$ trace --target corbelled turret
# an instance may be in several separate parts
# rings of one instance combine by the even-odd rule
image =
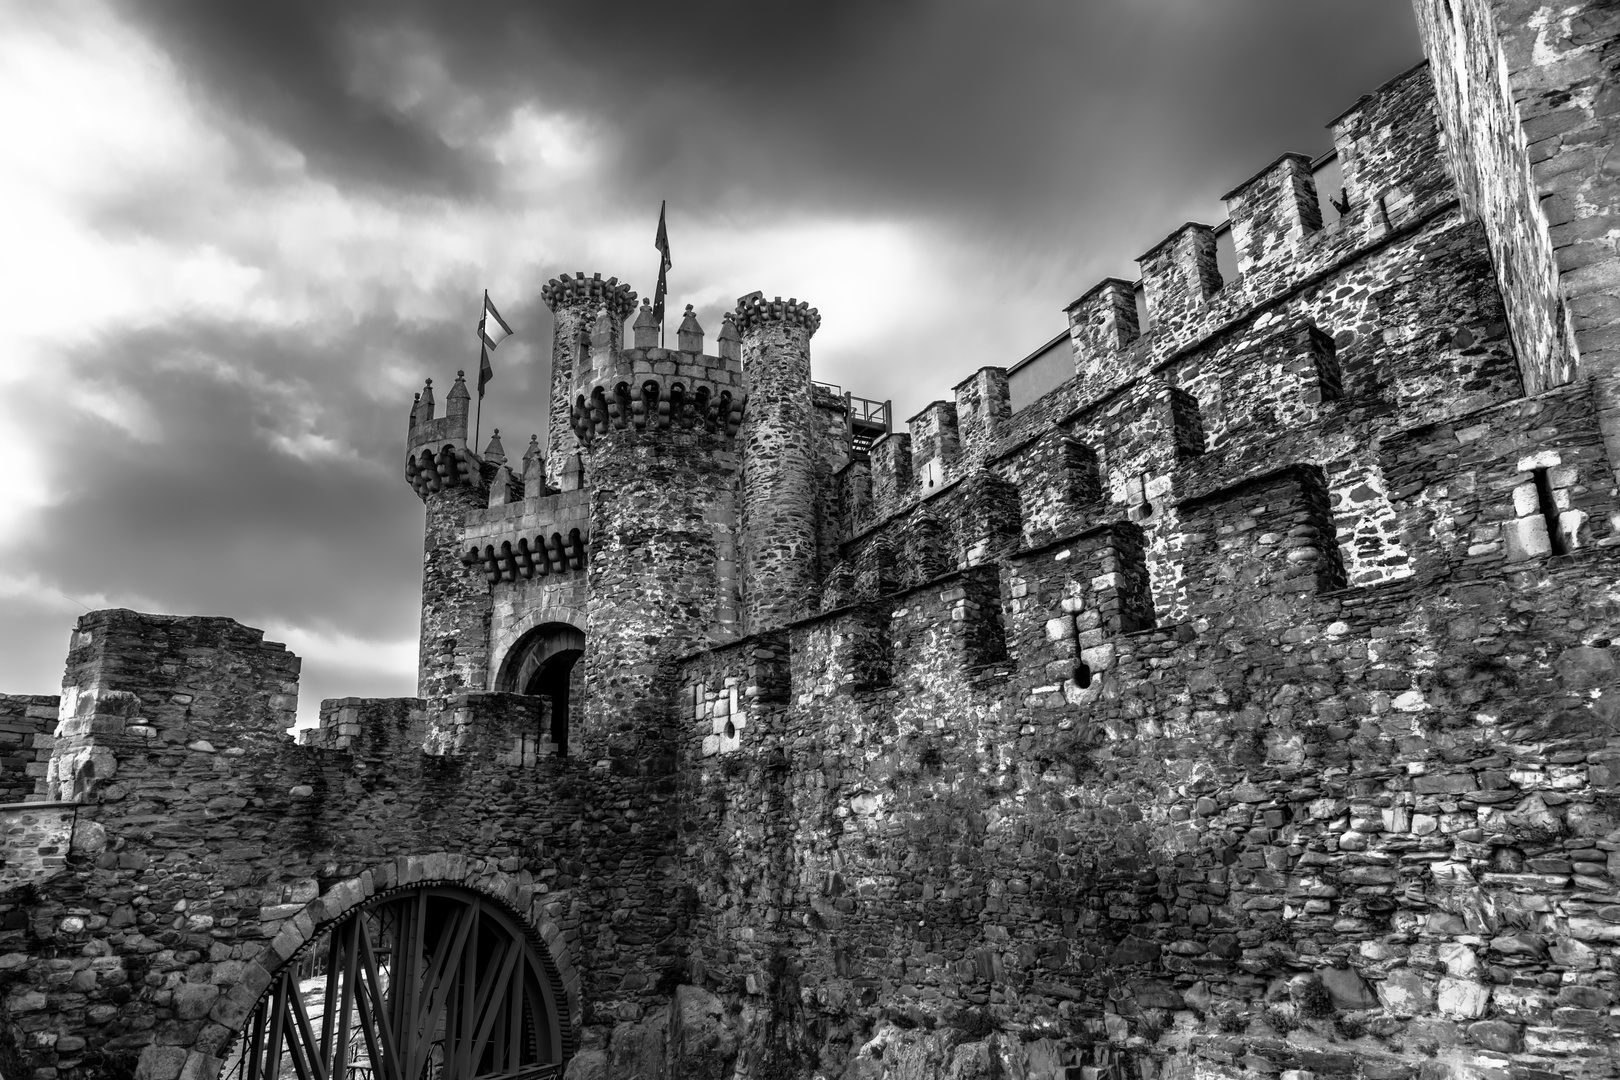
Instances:
[[[489,653],[487,591],[478,574],[461,561],[462,532],[468,513],[487,505],[489,481],[494,472],[467,444],[470,397],[463,372],[459,371],[446,400],[446,415],[436,418],[434,396],[430,379],[413,404],[405,467],[406,478],[426,506],[423,566],[423,605],[419,648],[418,693],[422,697],[441,701],[458,690],[483,688]]]

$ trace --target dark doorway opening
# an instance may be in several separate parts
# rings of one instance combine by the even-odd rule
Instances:
[[[580,699],[583,670],[577,662],[583,653],[585,640],[583,632],[568,624],[549,622],[526,633],[510,651],[497,679],[496,690],[533,696],[540,699],[539,736],[555,744],[557,756],[567,756],[569,731],[573,708]]]

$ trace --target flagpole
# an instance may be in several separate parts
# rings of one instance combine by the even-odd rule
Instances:
[[[655,315],[658,319],[660,335],[659,348],[665,348],[665,320],[666,272],[673,266],[670,259],[666,223],[666,215],[667,201],[661,200],[660,215],[655,240],[655,249],[660,252],[660,264],[653,305]]]
[[[484,389],[482,376],[487,350],[485,327],[489,305],[488,289],[483,292],[483,298],[477,332],[480,341],[481,361],[477,383],[478,392],[475,410],[475,432],[471,449],[474,454],[479,453],[478,443],[481,432],[481,409]]]
[[[480,362],[477,379],[478,399],[475,416],[475,431],[473,443],[473,453],[479,453],[478,445],[481,439],[481,409],[487,383],[493,376],[488,354],[499,342],[514,332],[491,303],[486,288],[483,298],[483,304],[478,325],[478,336],[480,340]],[[492,337],[488,325],[492,318],[500,331],[500,337]]]

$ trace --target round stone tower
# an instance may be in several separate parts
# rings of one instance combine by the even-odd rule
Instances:
[[[816,531],[815,470],[811,440],[813,414],[809,341],[821,323],[818,311],[795,299],[767,301],[758,291],[739,300],[734,319],[741,334],[742,368],[750,405],[743,427],[741,547],[745,624],[750,633],[769,629],[805,616],[818,578]]]
[[[586,325],[586,343],[574,351],[567,385],[565,440],[551,443],[569,455],[579,446],[590,513],[584,702],[580,729],[570,740],[584,759],[609,762],[620,775],[657,774],[673,766],[668,697],[673,660],[728,635],[735,623],[734,546],[735,436],[743,414],[742,374],[737,359],[703,354],[701,329],[692,318],[679,336],[680,349],[657,348],[654,333],[639,325],[637,347],[622,348],[622,326],[634,303],[634,295],[624,291],[604,297]],[[578,277],[548,284],[547,296],[562,323],[560,303],[576,318],[581,308],[562,292],[584,280]]]
[[[588,277],[581,271],[570,277],[566,274],[550,281],[542,289],[542,298],[555,316],[552,352],[550,412],[547,427],[546,474],[554,478],[564,475],[564,464],[576,449],[570,418],[572,395],[578,367],[589,361],[590,338],[598,313],[605,310],[613,314],[609,326],[614,351],[618,349],[624,318],[634,309],[636,296],[627,284],[621,284],[616,277],[603,280],[600,272]]]

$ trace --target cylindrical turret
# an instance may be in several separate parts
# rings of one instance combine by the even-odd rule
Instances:
[[[653,984],[667,959],[663,952],[680,899],[677,765],[696,721],[690,710],[672,709],[677,659],[735,634],[736,437],[746,411],[738,365],[721,357],[661,348],[649,308],[635,331],[641,346],[625,348],[619,335],[634,298],[625,289],[590,308],[556,288],[546,296],[559,316],[559,343],[589,335],[571,356],[571,398],[555,399],[550,442],[560,503],[589,507],[587,588],[557,597],[584,605],[583,680],[570,702],[578,722],[567,734],[568,755],[591,773],[600,808],[580,841],[583,850],[616,850],[611,879],[586,868],[578,880],[582,894],[610,882],[617,890],[612,902],[643,934],[599,933],[587,913],[580,932],[582,969],[613,972],[613,979],[583,988],[603,1010],[624,988]],[[694,318],[684,337],[700,338]]]
[[[587,278],[583,271],[571,277],[564,275],[550,281],[542,288],[542,298],[554,315],[550,408],[547,432],[546,465],[549,476],[561,476],[566,459],[577,449],[570,422],[570,412],[574,387],[582,374],[575,369],[588,363],[586,354],[598,312],[608,310],[613,334],[612,349],[617,352],[623,321],[635,307],[636,294],[615,277],[604,281],[599,273]]]
[[[742,337],[742,366],[749,404],[743,426],[741,539],[745,621],[748,632],[759,632],[805,616],[818,578],[816,533],[815,470],[811,442],[813,415],[809,341],[820,324],[819,312],[794,299],[767,301],[757,292],[739,300],[735,320]]]
[[[734,630],[735,437],[745,409],[736,367],[717,357],[656,347],[622,349],[607,320],[592,320],[590,346],[576,372],[572,432],[581,445],[591,514],[586,666],[587,698],[580,742],[587,755],[613,758],[624,767],[640,768],[665,752],[658,729],[667,711],[664,665]],[[700,348],[702,332],[693,316],[683,335]]]
[[[446,397],[446,415],[435,419],[431,379],[416,401],[406,456],[406,478],[425,503],[422,619],[419,643],[418,696],[440,702],[459,691],[483,688],[489,648],[489,590],[479,573],[461,562],[463,529],[468,513],[486,508],[489,491],[481,463],[466,444],[470,396],[461,372]]]

